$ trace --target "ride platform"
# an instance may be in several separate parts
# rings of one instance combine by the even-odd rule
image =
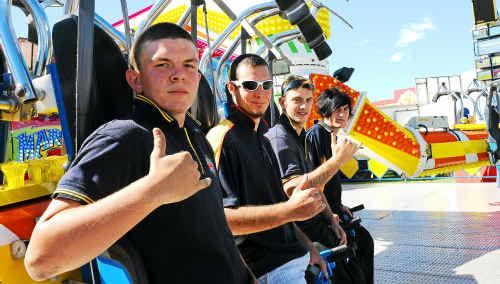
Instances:
[[[357,213],[362,219],[362,223],[371,233],[375,242],[375,283],[500,283],[500,190],[495,183],[459,183],[410,182],[398,183],[345,184],[343,198],[345,205],[352,206],[363,203],[366,209]]]

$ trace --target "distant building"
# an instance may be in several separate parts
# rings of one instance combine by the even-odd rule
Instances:
[[[464,94],[475,77],[475,72],[472,70],[459,75],[419,78],[415,79],[415,87],[395,90],[391,99],[386,99],[373,102],[373,104],[381,110],[387,115],[404,126],[412,117],[435,116],[446,116],[450,126],[458,123],[464,112],[464,108],[467,108],[470,114],[477,121],[483,119],[482,113],[485,102],[485,98],[478,98],[480,93],[472,93],[469,97],[459,96],[462,100],[456,100],[450,95],[439,96],[435,103],[437,93],[445,90]],[[443,90],[443,84],[447,87]]]
[[[18,42],[21,49],[22,54],[25,61],[29,70],[32,70],[33,67],[36,62],[36,58],[38,53],[38,49],[37,44],[31,42],[26,38],[18,38]]]

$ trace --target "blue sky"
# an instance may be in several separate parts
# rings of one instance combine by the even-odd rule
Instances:
[[[456,75],[473,69],[474,61],[472,35],[473,17],[472,2],[468,0],[449,0],[433,1],[429,0],[409,1],[384,0],[380,1],[344,0],[326,1],[327,5],[346,18],[353,24],[354,30],[350,29],[335,17],[331,17],[331,27],[332,35],[328,42],[333,50],[333,54],[330,58],[332,71],[343,66],[350,66],[356,69],[348,84],[358,90],[367,92],[371,101],[392,97],[394,89],[413,87],[415,78],[422,77]],[[96,1],[96,11],[110,22],[114,22],[122,18],[118,0],[108,0],[106,1]],[[153,0],[128,0],[130,14],[153,3]],[[62,10],[53,9],[49,14],[52,23],[62,15]],[[16,16],[15,27],[21,26],[23,20]],[[26,33],[19,28],[18,34]]]
[[[352,0],[348,2],[337,0],[328,1],[328,5],[349,20],[355,26],[353,31],[335,18],[332,19],[332,36],[329,42],[334,52],[331,58],[331,69],[335,70],[343,66],[351,66],[356,69],[348,84],[360,91],[366,91],[371,101],[392,97],[393,90],[403,88],[414,87],[416,77],[440,76],[461,74],[474,68],[474,60],[472,34],[473,20],[472,2],[468,0],[457,1],[453,0],[430,1],[432,0],[406,1],[387,0],[383,1],[370,1]]]

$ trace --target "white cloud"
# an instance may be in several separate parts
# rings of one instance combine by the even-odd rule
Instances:
[[[431,19],[426,17],[426,18],[423,19],[423,22],[419,23],[414,23],[410,24],[410,28],[417,31],[434,30],[435,28],[435,26],[433,24]]]
[[[364,47],[368,45],[370,42],[370,40],[365,39],[361,41],[359,45],[360,47]]]
[[[390,58],[390,61],[393,62],[400,62],[404,56],[404,53],[402,52],[398,52],[394,53]]]
[[[396,47],[405,47],[409,45],[411,43],[415,42],[420,39],[424,38],[424,33],[404,28],[400,30],[400,37],[396,43]]]
[[[425,37],[425,32],[429,30],[434,30],[435,28],[430,18],[424,18],[422,22],[416,23],[409,23],[404,27],[400,29],[400,37],[396,43],[396,47],[405,47],[412,43],[413,43]]]

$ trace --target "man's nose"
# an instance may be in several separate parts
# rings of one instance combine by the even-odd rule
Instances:
[[[263,96],[267,96],[268,94],[268,90],[264,90],[262,85],[259,85],[258,87],[253,93],[257,95]]]
[[[173,81],[177,81],[184,80],[186,77],[186,73],[182,68],[176,67],[173,71],[170,77],[171,80]]]

